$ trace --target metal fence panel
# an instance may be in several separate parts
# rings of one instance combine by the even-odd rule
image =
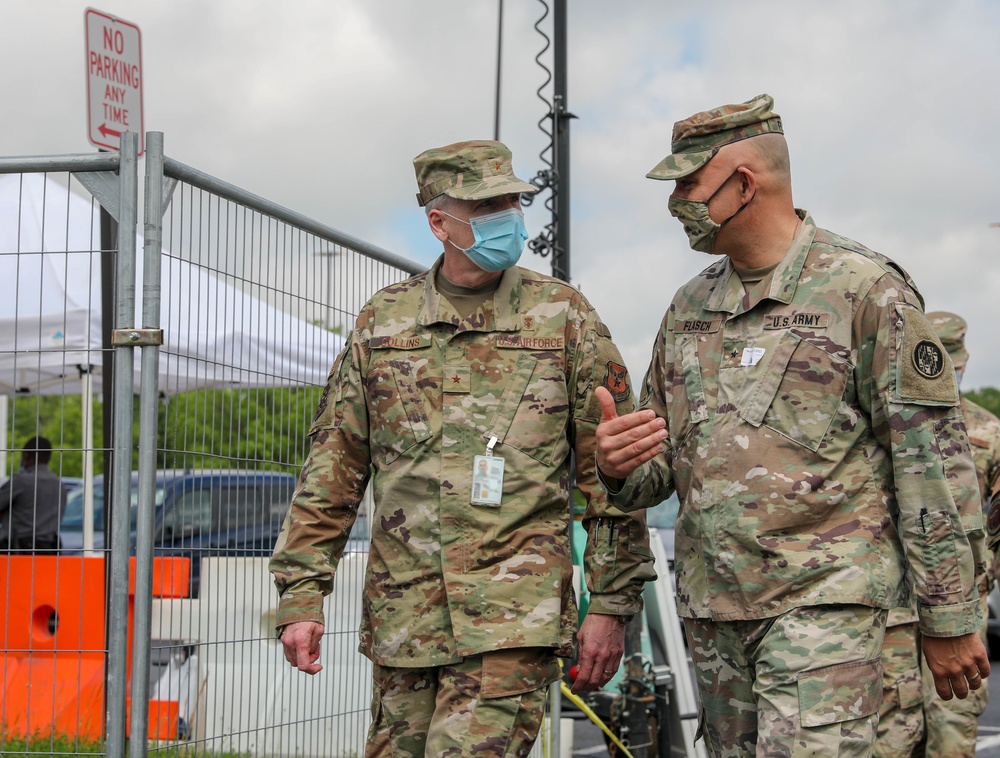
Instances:
[[[94,395],[105,381],[104,366],[123,362],[104,360],[109,349],[102,339],[101,260],[115,252],[102,253],[98,203],[82,197],[71,176],[78,171],[102,178],[110,204],[128,224],[129,202],[133,213],[137,164],[127,146],[123,154],[0,159],[0,278],[6,292],[0,303],[0,478],[9,480],[0,491],[0,563],[3,633],[0,706],[0,752],[98,753],[124,739],[124,679],[127,661],[125,636],[117,634],[109,619],[128,608],[128,543],[123,544],[121,578],[113,576],[106,551],[72,555],[61,553],[56,538],[59,513],[67,489],[83,491],[77,501],[90,500],[92,479],[82,473],[100,466],[109,450],[96,447],[92,438]],[[21,447],[39,435],[48,438],[53,448],[48,465],[34,465],[15,478]],[[105,412],[124,419],[131,410],[131,388],[126,388],[124,409],[116,398]],[[128,510],[109,505],[112,523],[128,524]],[[120,709],[110,708],[118,688],[122,697]],[[120,238],[111,248],[127,247]]]
[[[14,473],[24,438],[44,430],[55,447],[51,468],[73,491],[63,528],[63,550],[0,556],[0,582],[4,587],[0,752],[125,755],[126,697],[131,705],[133,737],[131,754],[168,753],[182,743],[188,754],[351,755],[361,751],[369,717],[370,668],[356,650],[366,543],[363,519],[337,578],[339,592],[328,600],[323,677],[309,678],[287,667],[273,633],[275,593],[265,566],[307,448],[307,429],[329,370],[361,305],[375,290],[417,271],[420,267],[166,158],[161,241],[146,235],[146,247],[162,242],[162,256],[136,258],[135,197],[118,191],[118,154],[0,159],[0,272],[8,292],[0,316],[0,481]],[[119,298],[110,318],[129,355],[105,378],[102,355],[113,348],[102,334],[100,206],[80,189],[75,173],[123,223],[116,247],[130,257],[116,285]],[[122,448],[115,451],[112,482],[121,495],[105,494],[104,462],[113,452],[84,431],[101,426],[81,419],[110,413]],[[163,345],[136,350],[127,344],[131,328],[145,335],[146,327],[163,328]],[[154,260],[160,264],[160,283],[140,288],[146,312],[138,319],[134,281],[151,281],[144,269]],[[94,398],[106,380],[123,389],[109,409]],[[133,395],[154,394],[133,435]],[[138,550],[139,512],[148,516],[151,551]],[[145,490],[135,469],[150,468],[133,449],[151,449],[152,467]],[[102,513],[106,500],[114,536],[106,541]]]
[[[179,739],[196,753],[292,756],[348,756],[362,754],[369,718],[370,664],[356,651],[367,546],[366,519],[360,518],[336,579],[337,591],[326,601],[327,628],[322,647],[323,673],[313,678],[289,668],[273,630],[277,599],[266,563],[290,500],[296,475],[308,451],[307,431],[329,370],[362,305],[377,290],[421,268],[165,157],[160,299],[164,341],[159,350],[162,401],[156,445],[156,470],[186,472],[164,486],[151,531],[154,558],[183,555],[191,562],[186,598],[154,598],[150,623],[150,753],[167,750]]]
[[[360,514],[325,609],[327,621],[319,676],[308,677],[287,665],[273,631],[277,599],[266,564],[308,449],[307,432],[329,370],[362,305],[375,291],[420,270],[420,266],[163,156],[162,134],[147,134],[144,236],[137,240],[135,156],[112,154],[0,159],[0,279],[7,288],[0,310],[0,479],[13,474],[24,438],[44,431],[53,441],[52,469],[71,489],[60,529],[61,549],[25,554],[0,553],[3,631],[0,753],[131,755],[353,756],[362,754],[370,716],[371,665],[357,650],[368,542],[367,511]],[[101,261],[110,254],[117,263],[111,337],[102,320]],[[121,222],[114,251],[101,253],[101,206]],[[113,419],[114,450],[93,431],[106,413]],[[99,400],[105,380],[113,384],[110,409]],[[112,375],[105,376],[104,355],[114,353]],[[106,538],[104,508],[111,513],[111,535]],[[80,181],[101,204],[81,191]]]

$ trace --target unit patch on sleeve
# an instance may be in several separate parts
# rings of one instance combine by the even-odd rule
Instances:
[[[994,500],[990,507],[987,519],[987,537],[988,547],[992,548],[1000,539],[1000,500]]]
[[[899,345],[898,351],[891,351],[895,388],[894,399],[905,402],[934,406],[956,406],[959,401],[957,377],[951,363],[933,330],[920,310],[907,304],[897,302],[894,306],[899,319],[892,319],[892,335],[889,345]]]
[[[608,361],[606,365],[607,369],[606,374],[602,383],[609,392],[616,403],[625,401],[630,397],[631,389],[628,379],[628,372],[625,366],[613,361]]]
[[[913,349],[912,358],[914,366],[921,375],[929,379],[934,379],[942,373],[945,365],[943,352],[939,346],[928,340],[920,340]]]

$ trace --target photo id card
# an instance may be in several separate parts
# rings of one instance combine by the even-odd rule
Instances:
[[[500,506],[503,485],[504,467],[504,459],[493,456],[475,455],[474,460],[471,500],[471,504],[495,507]]]

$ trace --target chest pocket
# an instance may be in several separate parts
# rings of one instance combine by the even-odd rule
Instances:
[[[818,451],[837,413],[845,392],[853,365],[836,357],[793,332],[786,332],[772,355],[748,403],[740,415],[747,422],[758,427],[762,424],[784,436],[813,451]]]
[[[701,362],[698,357],[698,342],[699,338],[697,334],[678,334],[676,344],[677,360],[674,366],[674,385],[680,385],[673,393],[673,405],[678,406],[682,403],[688,404],[686,409],[679,407],[669,413],[670,425],[670,436],[678,449],[693,428],[709,417],[708,404],[705,398],[705,385],[701,372]]]
[[[399,353],[394,351],[383,360],[375,360],[367,373],[365,382],[368,400],[370,437],[373,459],[378,463],[390,464],[412,446],[431,437],[432,431],[424,396],[417,386],[417,370],[416,361],[410,359],[411,350],[405,357],[397,358]]]
[[[504,446],[516,449],[549,467],[567,455],[569,444],[566,433],[569,415],[569,405],[565,374],[559,366],[524,353],[519,355],[512,376],[508,382],[489,428],[484,437],[496,436]]]

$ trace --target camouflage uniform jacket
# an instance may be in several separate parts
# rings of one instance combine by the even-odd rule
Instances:
[[[991,413],[963,396],[959,402],[966,425],[984,511],[984,518],[988,517],[990,508],[989,493],[1000,486],[1000,420]],[[917,620],[916,610],[911,608],[899,608],[889,611],[888,626],[912,622]],[[995,575],[995,567],[988,561],[987,574],[983,576],[979,586],[980,597],[985,599],[990,592]]]
[[[985,569],[981,507],[953,369],[924,315],[922,301],[906,274],[887,259],[851,241],[817,228],[811,218],[800,210],[801,230],[772,274],[746,292],[728,257],[714,263],[677,293],[662,322],[639,403],[666,419],[669,437],[661,454],[632,473],[610,500],[629,509],[658,503],[676,488],[681,504],[675,528],[675,561],[680,615],[725,620],[768,618],[795,607],[822,604],[857,604],[886,608],[909,604],[904,565],[911,566],[922,629],[931,636],[956,636],[980,629],[976,582]]]
[[[562,282],[518,267],[505,271],[494,295],[463,322],[433,284],[441,258],[430,271],[382,290],[361,310],[349,344],[335,362],[311,432],[313,443],[270,565],[280,594],[277,626],[303,620],[322,621],[322,597],[331,591],[334,574],[370,475],[375,489],[371,539],[359,651],[380,665],[417,667],[441,665],[487,651],[521,647],[548,647],[571,656],[577,627],[570,540],[570,453],[575,449],[577,483],[589,503],[583,520],[589,534],[584,571],[591,593],[590,612],[627,616],[640,610],[643,583],[655,578],[645,521],[610,507],[595,472],[595,429],[601,413],[593,390],[600,381],[616,393],[622,410],[634,407],[620,354],[593,308],[578,291]],[[470,505],[474,455],[483,455],[495,435],[494,455],[505,460],[501,505]]]
[[[987,515],[987,543],[994,552],[994,559],[991,569],[991,579],[995,579],[998,571],[997,548],[1000,541],[1000,419],[989,411],[963,397],[962,408],[965,416],[984,500],[984,508]]]

